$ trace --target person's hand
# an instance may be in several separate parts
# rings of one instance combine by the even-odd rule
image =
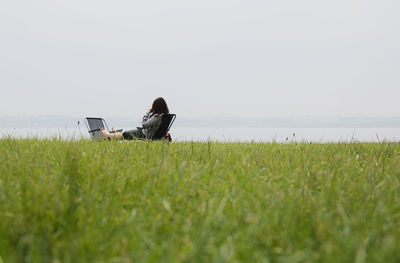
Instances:
[[[152,110],[150,109],[149,109],[145,112],[148,113]]]

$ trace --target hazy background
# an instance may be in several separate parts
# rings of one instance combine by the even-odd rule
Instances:
[[[13,0],[0,2],[0,116],[29,116],[53,114],[71,116],[102,116],[139,117],[157,95],[165,97],[172,111],[181,117],[269,117],[400,116],[399,100],[400,94],[400,0],[341,0],[329,1],[313,0],[247,1],[229,0],[179,1],[175,0],[161,1],[46,0],[26,1]]]

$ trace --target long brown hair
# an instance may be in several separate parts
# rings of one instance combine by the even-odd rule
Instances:
[[[155,99],[152,105],[150,112],[154,114],[168,114],[169,112],[169,110],[167,104],[163,98],[161,97],[159,97]]]

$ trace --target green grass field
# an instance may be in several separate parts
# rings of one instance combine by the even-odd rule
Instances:
[[[0,262],[267,262],[400,262],[400,143],[339,143],[335,144],[178,142],[174,143],[150,142],[94,142],[86,140],[68,141],[53,139],[0,139]]]

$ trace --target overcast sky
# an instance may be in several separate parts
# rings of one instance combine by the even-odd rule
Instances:
[[[151,0],[104,1],[100,0],[45,0],[25,1],[13,0],[0,2],[0,116],[55,114],[71,116],[140,116],[151,104],[155,97],[162,96],[166,99],[172,112],[184,117],[241,116],[269,117],[340,116],[400,116],[400,0],[390,0],[283,0],[275,1],[259,0],[203,0],[199,1]]]

